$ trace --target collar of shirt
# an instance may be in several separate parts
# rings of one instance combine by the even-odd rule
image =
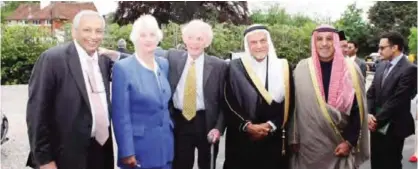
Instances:
[[[253,65],[259,66],[260,65],[265,65],[267,61],[267,57],[269,56],[267,56],[260,62],[256,60],[252,55],[251,58]]]
[[[155,58],[154,58],[153,62],[154,60],[154,69],[151,68],[147,65],[145,63],[142,59],[142,58],[139,57],[135,54],[133,55],[140,64],[147,69],[148,69],[156,73],[157,73],[159,68],[157,62],[156,63]]]
[[[193,59],[188,53],[187,63],[190,64],[191,64],[191,62],[195,61],[195,64],[198,65],[203,65],[204,61],[204,53],[202,53],[197,59],[193,60]]]
[[[351,61],[355,61],[357,56],[355,55],[353,56],[352,56],[349,58],[353,60]]]
[[[390,61],[390,62],[392,66],[390,67],[393,67],[401,60],[403,55],[405,54],[401,53],[400,55],[395,57],[395,58]]]
[[[96,50],[93,55],[94,56],[89,56],[87,53],[75,39],[74,42],[74,43],[78,54],[80,58],[80,59],[84,60],[87,59],[91,59],[96,60],[98,59],[98,55]]]
[[[267,57],[269,56],[267,56],[260,62],[258,61],[253,57],[251,55],[250,59],[251,57],[251,64],[253,68],[257,72],[261,71],[265,71],[266,70],[267,62]]]
[[[253,70],[256,74],[259,79],[263,85],[264,87],[265,85],[267,73],[267,62],[268,56],[265,57],[261,62],[257,61],[254,57],[251,56],[250,58],[251,62],[251,67],[252,65]]]

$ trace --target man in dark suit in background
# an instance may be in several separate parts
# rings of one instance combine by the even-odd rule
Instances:
[[[358,47],[357,43],[353,41],[348,41],[347,46],[347,51],[348,57],[354,61],[359,67],[361,71],[364,78],[366,78],[366,73],[367,69],[366,62],[358,57],[357,58]]]
[[[381,37],[379,45],[379,52],[384,61],[377,69],[373,81],[367,93],[369,116],[368,123],[371,134],[371,163],[372,169],[401,169],[402,152],[405,138],[414,133],[414,122],[410,110],[410,101],[416,95],[417,75],[417,67],[409,62],[402,52],[405,46],[405,41],[400,33],[390,32]]]
[[[119,39],[117,43],[117,51],[119,51],[119,52],[128,54],[129,52],[127,50],[127,44],[125,40],[126,39]]]
[[[342,31],[338,31],[338,33],[340,41],[340,47],[344,56],[347,57],[348,55],[348,42],[345,35],[345,32],[341,30]]]
[[[174,134],[175,138],[175,155],[173,163],[173,169],[192,169],[194,164],[195,152],[196,147],[198,151],[198,165],[200,169],[209,169],[211,165],[215,165],[218,148],[219,139],[224,130],[223,114],[221,108],[223,97],[223,92],[224,78],[227,65],[224,61],[213,56],[206,55],[203,50],[210,45],[213,37],[212,29],[210,25],[200,20],[191,20],[182,30],[182,35],[187,51],[179,50],[169,50],[167,56],[169,63],[169,79],[173,95],[170,105],[171,109],[171,115],[175,124]],[[214,163],[210,165],[210,150],[211,144],[214,144]]]
[[[110,109],[109,90],[111,67],[112,63],[117,57],[110,58],[98,55],[97,51],[104,37],[105,21],[98,12],[88,10],[79,12],[73,20],[72,31],[73,41],[60,46],[53,47],[41,54],[34,67],[29,82],[29,97],[27,105],[27,113],[26,117],[30,147],[30,153],[27,165],[34,168],[47,169],[114,169],[114,160],[109,113]]]

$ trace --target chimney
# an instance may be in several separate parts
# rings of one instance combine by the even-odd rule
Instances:
[[[51,3],[50,1],[42,0],[40,2],[40,8],[41,10],[46,7]]]

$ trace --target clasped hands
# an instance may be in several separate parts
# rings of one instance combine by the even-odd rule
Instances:
[[[251,139],[256,140],[260,140],[264,138],[264,137],[268,135],[272,128],[269,123],[255,124],[250,123],[246,126],[246,130],[249,135],[250,135]]]
[[[136,161],[135,155],[133,155],[122,159],[122,163],[127,166],[131,168],[134,168],[141,167],[137,160]]]
[[[376,131],[377,124],[377,120],[376,119],[373,115],[369,114],[368,117],[368,126],[369,130],[373,132]]]

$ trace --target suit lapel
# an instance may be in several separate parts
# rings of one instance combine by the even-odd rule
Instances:
[[[382,80],[384,72],[384,68],[386,67],[387,62],[383,62],[385,63],[379,63],[381,64],[378,69],[377,71],[376,69],[375,79],[376,77],[376,83],[377,91],[381,91],[382,89]]]
[[[70,69],[70,71],[82,96],[84,100],[87,104],[90,110],[90,103],[88,97],[85,83],[83,74],[79,57],[78,53],[75,46],[75,45],[73,41],[69,46],[67,50],[67,63]]]
[[[207,82],[211,72],[213,68],[213,67],[210,61],[209,56],[205,55],[204,56],[204,65],[203,69],[204,67],[203,72],[203,84],[202,82],[203,86],[201,87],[205,87],[205,86]]]
[[[178,85],[179,81],[181,77],[187,60],[187,52],[185,52],[185,53],[181,55],[181,57],[178,62],[176,72],[176,76],[174,76],[174,82],[173,84],[175,85],[173,89],[173,93],[174,92]]]
[[[110,84],[109,63],[108,63],[109,61],[107,57],[105,56],[100,56],[99,54],[98,58],[99,62],[98,62],[100,69],[102,77],[102,79],[106,94],[106,101],[107,99],[109,113],[110,113],[111,107],[110,88]]]
[[[103,85],[105,86],[106,90],[107,93],[108,91],[106,83],[109,82],[108,77],[106,59],[105,57],[107,56],[98,56],[98,60],[99,60],[98,64],[100,68],[103,81],[104,84]]]
[[[405,61],[405,56],[400,56],[402,57],[398,62],[392,69],[387,76],[385,80],[385,84],[383,84],[382,89],[389,88],[387,87],[391,85],[393,81],[391,80],[390,79],[394,77],[398,72],[399,74],[399,69],[401,68]],[[383,77],[383,72],[382,74],[382,79]]]

